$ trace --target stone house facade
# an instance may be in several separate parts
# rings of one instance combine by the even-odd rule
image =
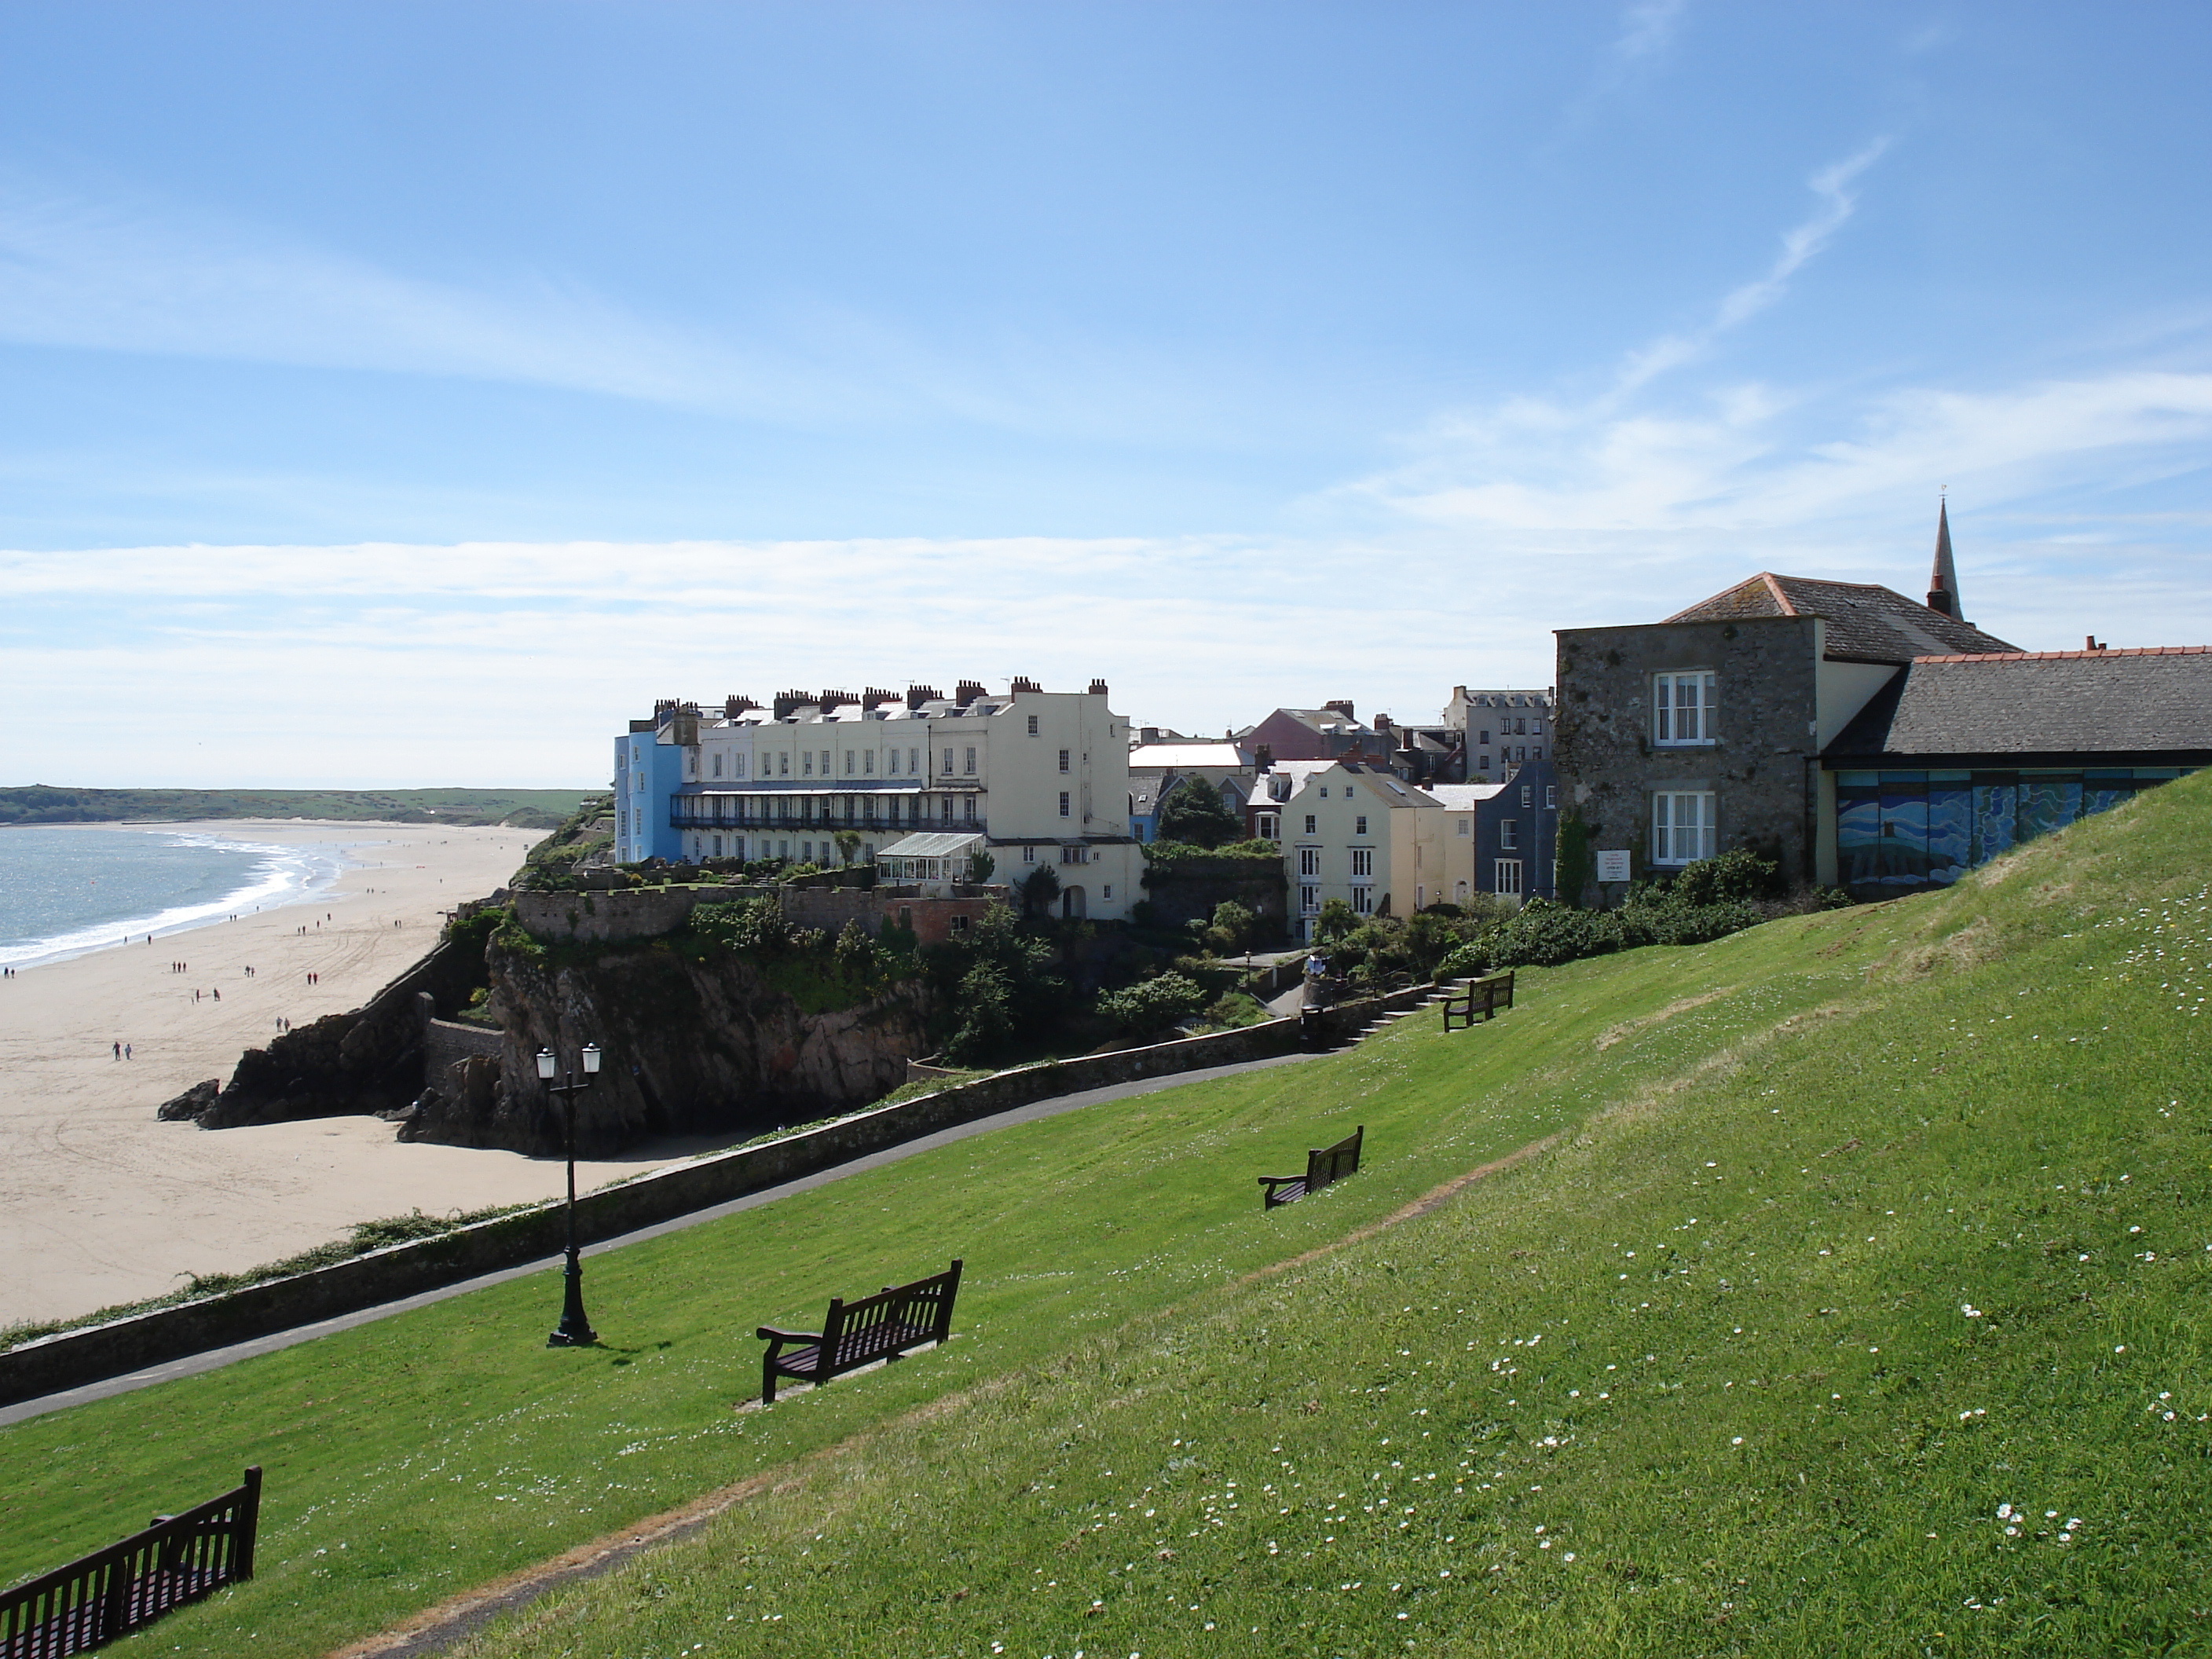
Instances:
[[[1588,903],[1618,898],[1623,884],[1598,881],[1600,871],[1625,856],[1629,878],[1641,880],[1741,846],[1775,860],[1791,885],[1837,882],[1835,774],[1823,767],[1822,753],[1873,699],[1917,659],[1929,655],[2008,653],[2018,649],[1960,619],[1946,519],[1941,525],[1929,605],[1877,586],[1759,574],[1659,623],[1558,631],[1554,757],[1562,799],[1560,896]]]

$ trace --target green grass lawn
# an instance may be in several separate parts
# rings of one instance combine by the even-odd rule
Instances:
[[[495,1624],[474,1652],[641,1659],[686,1653],[1087,1654],[2185,1652],[2212,1645],[2212,1589],[2203,1589],[2208,1482],[2205,994],[2212,973],[2212,776],[2197,776],[2045,842],[1947,895],[1778,922],[1717,944],[1524,972],[1515,1012],[1448,1038],[1426,1018],[1330,1059],[1143,1097],[1003,1132],[594,1261],[586,1286],[603,1351],[544,1351],[557,1283],[542,1275],[213,1373],[0,1431],[0,1576],[27,1575],[229,1484],[249,1461],[269,1471],[260,1577],[143,1638],[164,1652],[310,1654],[720,1485],[774,1469],[780,1483],[683,1545]],[[967,1259],[956,1340],[942,1350],[757,1411],[758,1323],[811,1324],[826,1298],[933,1270]],[[1252,1178],[1365,1123],[1363,1174],[1315,1199],[1262,1215]],[[1548,1135],[1554,1144],[1413,1217],[1350,1238],[1455,1176]]]

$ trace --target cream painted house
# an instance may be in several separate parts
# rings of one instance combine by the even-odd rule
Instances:
[[[1407,916],[1438,902],[1466,902],[1474,890],[1476,797],[1472,786],[1454,787],[1450,802],[1372,765],[1347,761],[1309,771],[1279,810],[1278,820],[1291,891],[1290,913],[1300,939],[1310,939],[1313,921],[1327,900],[1343,899],[1357,915]]]
[[[786,693],[767,708],[735,696],[711,714],[695,704],[665,703],[617,745],[617,787],[628,808],[618,827],[617,859],[778,858],[834,866],[842,859],[836,838],[849,832],[864,862],[915,834],[975,836],[994,863],[994,881],[1020,883],[1042,865],[1055,868],[1065,915],[1121,919],[1140,897],[1141,855],[1128,830],[1128,721],[1110,711],[1103,680],[1080,693],[1049,693],[1020,678],[1002,696],[966,681],[950,700],[927,686],[897,694]],[[665,787],[653,787],[658,775],[628,754],[650,742],[679,757]]]

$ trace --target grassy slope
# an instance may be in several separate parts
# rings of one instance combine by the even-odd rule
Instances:
[[[552,828],[576,811],[586,791],[447,788],[390,791],[280,790],[91,789],[29,786],[0,788],[0,825],[101,822],[176,822],[239,817],[298,817],[351,821],[447,822],[466,824],[511,823],[526,828]]]
[[[484,1651],[620,1655],[850,1650],[839,1632],[866,1627],[878,1653],[1205,1653],[1217,1644],[1301,1652],[1593,1650],[2130,1650],[2195,1644],[2204,1496],[2202,1129],[2204,1027],[2159,991],[2160,896],[2204,956],[2212,779],[2197,778],[2050,842],[1955,894],[1777,924],[1726,942],[1525,975],[1526,1006],[1495,1025],[1445,1038],[1425,1021],[1332,1060],[1184,1089],[1006,1132],[605,1259],[588,1284],[606,1352],[552,1354],[537,1346],[558,1298],[544,1277],[0,1433],[0,1575],[29,1572],[265,1463],[271,1486],[260,1580],[159,1627],[164,1650],[304,1653],[711,1486],[860,1436],[688,1546],[499,1626]],[[752,1324],[811,1321],[823,1299],[958,1254],[969,1261],[958,1340],[945,1351],[754,1413],[730,1412],[756,1374]],[[1370,1169],[1340,1189],[1262,1217],[1249,1176],[1356,1122],[1368,1124]],[[1579,1123],[1584,1133],[1421,1217],[1288,1271],[1253,1277],[1538,1135]],[[2005,1501],[2033,1516],[2016,1538],[1993,1515]]]

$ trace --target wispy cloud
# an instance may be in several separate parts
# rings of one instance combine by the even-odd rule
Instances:
[[[1624,65],[1640,64],[1662,55],[1671,45],[1686,9],[1686,0],[1641,0],[1626,9],[1612,50],[1616,62]]]
[[[0,176],[0,337],[30,343],[291,364],[485,378],[568,386],[634,398],[693,403],[743,395],[751,374],[725,347],[647,320],[568,282],[537,276],[477,289],[389,272],[370,263],[257,228],[131,204],[93,201],[15,176]]]
[[[1725,295],[1705,325],[1686,333],[1665,335],[1632,353],[1615,385],[1613,394],[1617,399],[1638,390],[1662,374],[1702,358],[1721,337],[1778,302],[1786,294],[1790,279],[1827,244],[1853,215],[1856,203],[1854,183],[1888,149],[1890,139],[1880,137],[1854,155],[1817,173],[1808,182],[1819,204],[1813,214],[1784,232],[1779,250],[1766,272]]]

